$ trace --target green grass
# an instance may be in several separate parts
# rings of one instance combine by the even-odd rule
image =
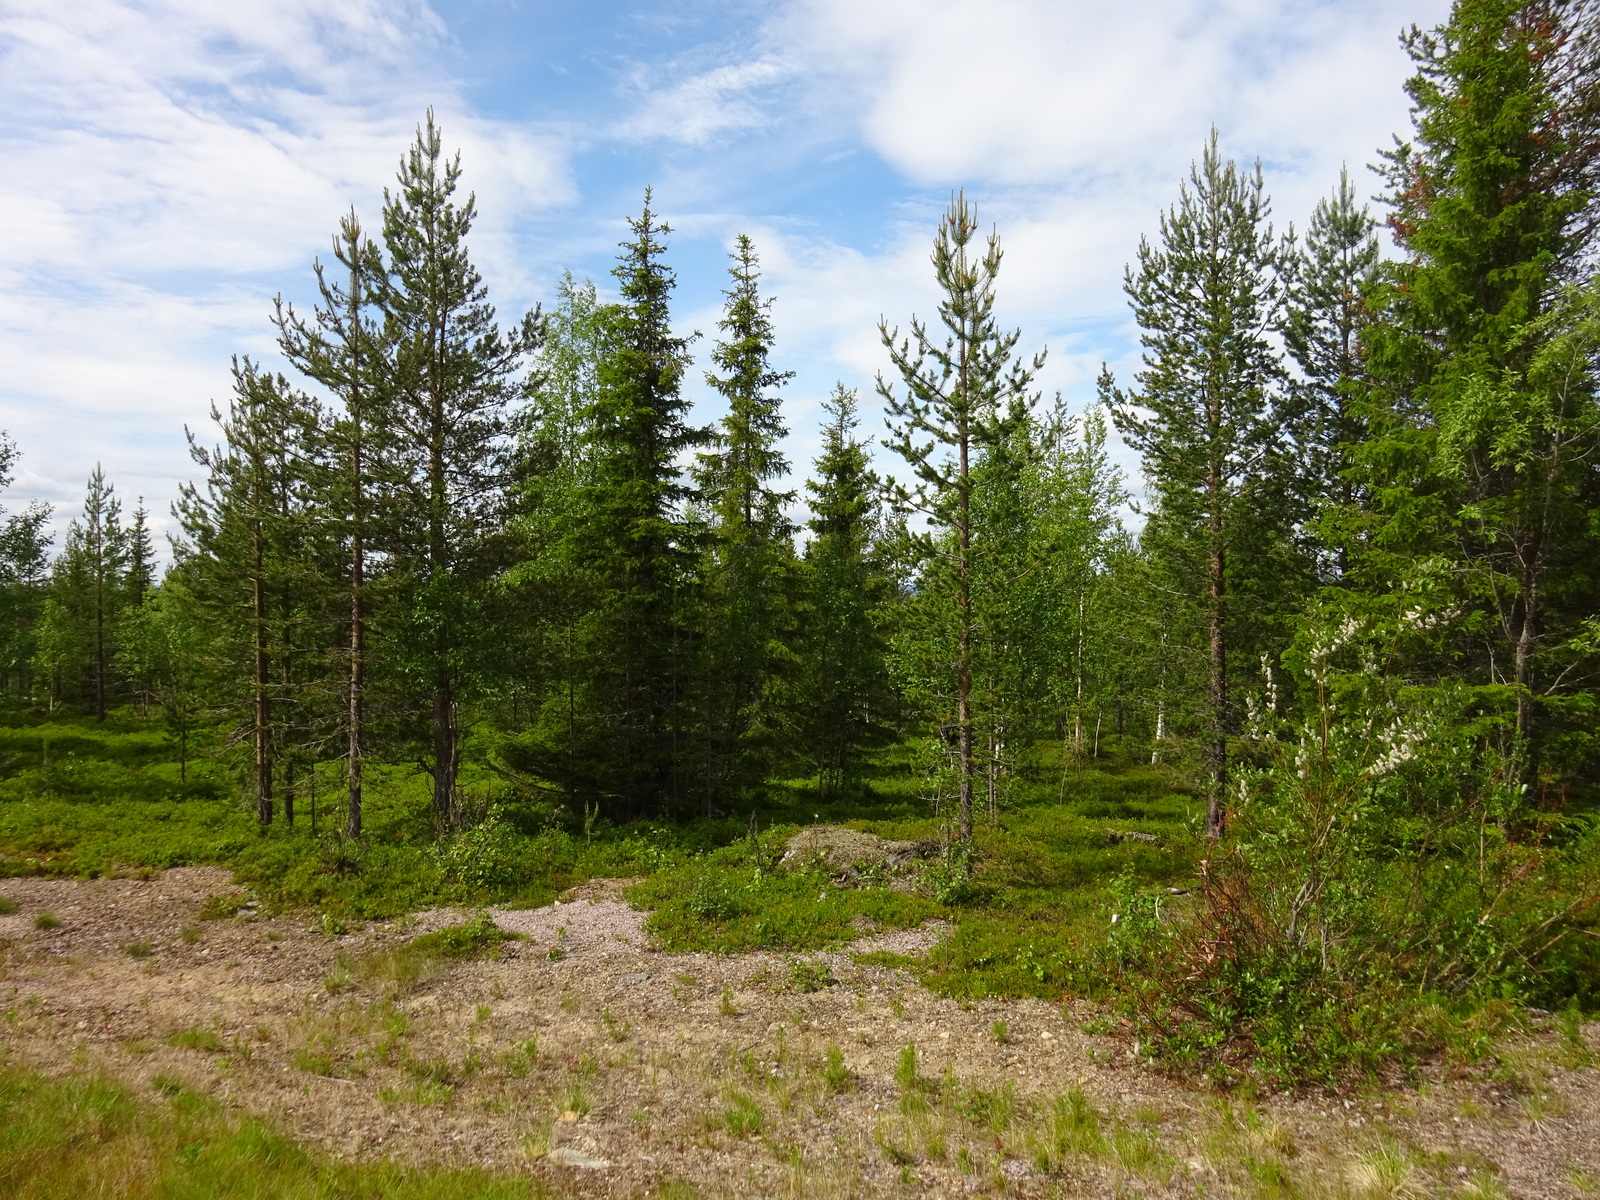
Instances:
[[[85,1073],[50,1079],[9,1065],[0,1064],[0,1194],[14,1200],[59,1200],[88,1195],[115,1196],[122,1200],[259,1200],[328,1200],[358,1196],[371,1200],[509,1200],[537,1195],[529,1181],[476,1170],[404,1167],[388,1163],[342,1164],[309,1152],[261,1122],[241,1117],[171,1081],[156,1090],[170,1101],[142,1100],[127,1090]]]
[[[313,834],[304,797],[296,826],[258,831],[236,781],[215,758],[191,760],[188,783],[180,783],[169,737],[125,709],[106,722],[11,715],[0,727],[0,873],[80,876],[138,873],[186,863],[228,864],[243,892],[222,897],[201,917],[226,917],[251,896],[265,910],[321,910],[330,934],[357,920],[385,918],[437,904],[534,906],[591,877],[642,877],[629,898],[649,910],[652,936],[673,950],[731,952],[759,949],[805,954],[860,938],[862,927],[908,929],[935,917],[954,923],[954,933],[924,960],[903,961],[936,990],[957,996],[1094,994],[1083,948],[1104,942],[1110,884],[1126,871],[1140,884],[1179,883],[1192,875],[1198,805],[1173,770],[1108,757],[1088,766],[1043,762],[1014,780],[998,817],[980,815],[972,878],[933,897],[882,887],[838,888],[823,872],[781,872],[776,865],[787,835],[811,823],[841,823],[891,839],[936,840],[941,834],[906,746],[893,749],[856,793],[820,801],[809,781],[775,782],[752,810],[677,824],[599,820],[589,832],[547,799],[511,796],[470,755],[461,776],[468,798],[495,789],[498,819],[437,845],[425,776],[411,768],[372,768],[368,777],[365,839],[355,844],[339,836],[334,774],[322,782],[318,831]],[[1158,842],[1108,839],[1108,831],[1155,834]],[[797,975],[791,984],[804,991],[827,982]]]

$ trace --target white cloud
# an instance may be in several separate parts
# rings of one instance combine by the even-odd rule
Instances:
[[[701,145],[724,133],[761,127],[771,123],[757,93],[785,80],[792,72],[779,58],[769,55],[747,62],[719,66],[658,90],[649,89],[646,72],[637,72],[635,86],[642,93],[640,106],[615,128],[618,136],[631,140],[663,138],[693,145]]]
[[[271,296],[281,287],[308,287],[310,258],[324,254],[340,215],[353,204],[375,228],[381,193],[425,108],[436,105],[449,143],[463,147],[467,184],[481,195],[477,249],[498,282],[521,283],[509,229],[520,215],[572,201],[574,191],[560,138],[539,131],[478,118],[436,64],[447,41],[443,24],[425,5],[409,0],[347,0],[337,6],[306,0],[152,0],[146,3],[10,1],[0,5],[0,98],[9,116],[0,134],[0,215],[9,236],[0,244],[0,395],[27,469],[6,499],[75,500],[95,459],[127,493],[145,492],[159,519],[189,468],[178,432],[204,422],[210,399],[225,392],[230,353],[271,351],[266,321]]]

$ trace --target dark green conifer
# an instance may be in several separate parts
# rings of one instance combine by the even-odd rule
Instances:
[[[783,511],[795,493],[775,490],[774,483],[786,476],[790,467],[777,446],[786,433],[778,390],[793,374],[774,370],[770,362],[774,333],[770,313],[772,299],[760,296],[758,262],[752,241],[742,233],[737,240],[718,340],[710,355],[715,368],[706,378],[728,404],[710,451],[701,453],[696,478],[709,524],[704,588],[703,705],[706,804],[713,806],[737,797],[763,781],[778,762],[781,710],[774,691],[790,657],[794,528]]]

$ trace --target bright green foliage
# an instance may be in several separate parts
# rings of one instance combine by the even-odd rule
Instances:
[[[1267,221],[1269,209],[1259,165],[1250,173],[1222,159],[1214,130],[1177,203],[1161,217],[1159,245],[1142,239],[1137,270],[1129,267],[1125,287],[1141,331],[1145,365],[1137,376],[1137,391],[1124,392],[1103,372],[1101,391],[1124,438],[1140,452],[1154,504],[1143,543],[1202,626],[1198,632],[1207,662],[1207,761],[1213,787],[1206,825],[1213,835],[1221,829],[1228,778],[1227,740],[1233,726],[1234,698],[1229,679],[1230,660],[1261,645],[1256,632],[1274,610],[1287,614],[1301,590],[1304,566],[1291,555],[1284,500],[1286,473],[1282,367],[1271,339],[1281,319],[1282,291],[1277,273],[1284,252]]]
[[[807,484],[812,514],[802,568],[798,642],[792,688],[793,720],[801,756],[816,772],[819,791],[827,798],[854,785],[866,764],[866,754],[886,742],[897,714],[897,700],[890,683],[881,621],[890,588],[877,547],[882,525],[878,476],[870,469],[867,445],[858,439],[857,394],[841,386],[822,404],[830,419],[823,432],[823,444]]]
[[[795,494],[774,489],[790,468],[777,446],[786,433],[777,390],[792,376],[770,366],[774,331],[770,315],[771,300],[760,295],[758,261],[750,238],[739,235],[729,273],[732,278],[711,359],[718,370],[706,378],[729,406],[709,450],[701,453],[696,479],[708,528],[703,580],[702,711],[704,801],[709,809],[742,799],[767,779],[778,762],[785,731],[778,692],[791,660],[794,579],[793,526],[783,510]]]
[[[521,1200],[531,1194],[526,1180],[471,1170],[407,1167],[389,1163],[340,1164],[310,1153],[256,1120],[241,1118],[212,1100],[174,1085],[169,1103],[139,1098],[119,1086],[82,1074],[50,1079],[10,1065],[0,1068],[0,1191],[16,1200],[38,1200],[99,1192],[131,1200],[242,1200],[269,1195],[287,1200],[327,1200],[356,1195],[382,1200]]]
[[[1279,717],[1276,687],[1267,687],[1247,726],[1255,765],[1238,771],[1232,838],[1214,850],[1195,897],[1178,900],[1128,884],[1121,890],[1107,964],[1124,982],[1123,999],[1151,1053],[1226,1078],[1239,1069],[1279,1081],[1337,1077],[1352,1069],[1375,1070],[1387,1057],[1438,1051],[1452,1009],[1463,1014],[1497,998],[1540,1001],[1573,988],[1575,968],[1593,958],[1571,933],[1592,920],[1600,885],[1600,848],[1593,823],[1563,828],[1560,818],[1524,815],[1525,829],[1512,825],[1525,806],[1486,744],[1487,722],[1471,718],[1471,691],[1458,685],[1422,686],[1392,670],[1428,632],[1419,622],[1363,623],[1335,616],[1309,624],[1302,643],[1286,658],[1309,701],[1296,718]]]
[[[126,676],[143,682],[146,695],[159,707],[166,729],[176,743],[180,785],[187,783],[191,736],[201,727],[205,713],[204,684],[208,681],[203,619],[194,609],[194,599],[176,575],[122,617],[116,662]]]

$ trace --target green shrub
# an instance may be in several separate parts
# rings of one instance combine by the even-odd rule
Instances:
[[[42,931],[47,931],[59,928],[62,923],[52,912],[44,911],[36,915],[33,923],[35,928]]]
[[[224,893],[217,893],[207,896],[202,902],[197,912],[197,918],[202,921],[212,921],[232,918],[252,902],[248,893],[237,891]]]
[[[444,928],[412,939],[408,946],[412,953],[449,960],[459,960],[483,957],[498,950],[505,942],[520,939],[520,935],[502,929],[496,925],[488,913],[482,913],[471,922]]]
[[[1389,628],[1353,620],[1307,632],[1307,644],[1286,660],[1304,677],[1311,705],[1299,721],[1278,716],[1271,700],[1256,705],[1249,733],[1256,765],[1242,766],[1227,835],[1213,846],[1193,895],[1172,898],[1125,873],[1114,892],[1112,929],[1100,959],[1140,1053],[1226,1081],[1251,1074],[1276,1084],[1373,1072],[1387,1061],[1437,1054],[1470,1060],[1486,1053],[1494,1038],[1474,1015],[1508,999],[1544,998],[1552,950],[1586,915],[1600,889],[1600,833],[1594,825],[1571,827],[1560,845],[1560,822],[1532,807],[1518,781],[1518,758],[1498,756],[1495,721],[1484,715],[1483,697],[1457,685],[1420,686],[1376,671],[1416,622]]]
[[[7,896],[0,896],[0,915],[13,915],[19,912],[20,906],[16,900]]]

